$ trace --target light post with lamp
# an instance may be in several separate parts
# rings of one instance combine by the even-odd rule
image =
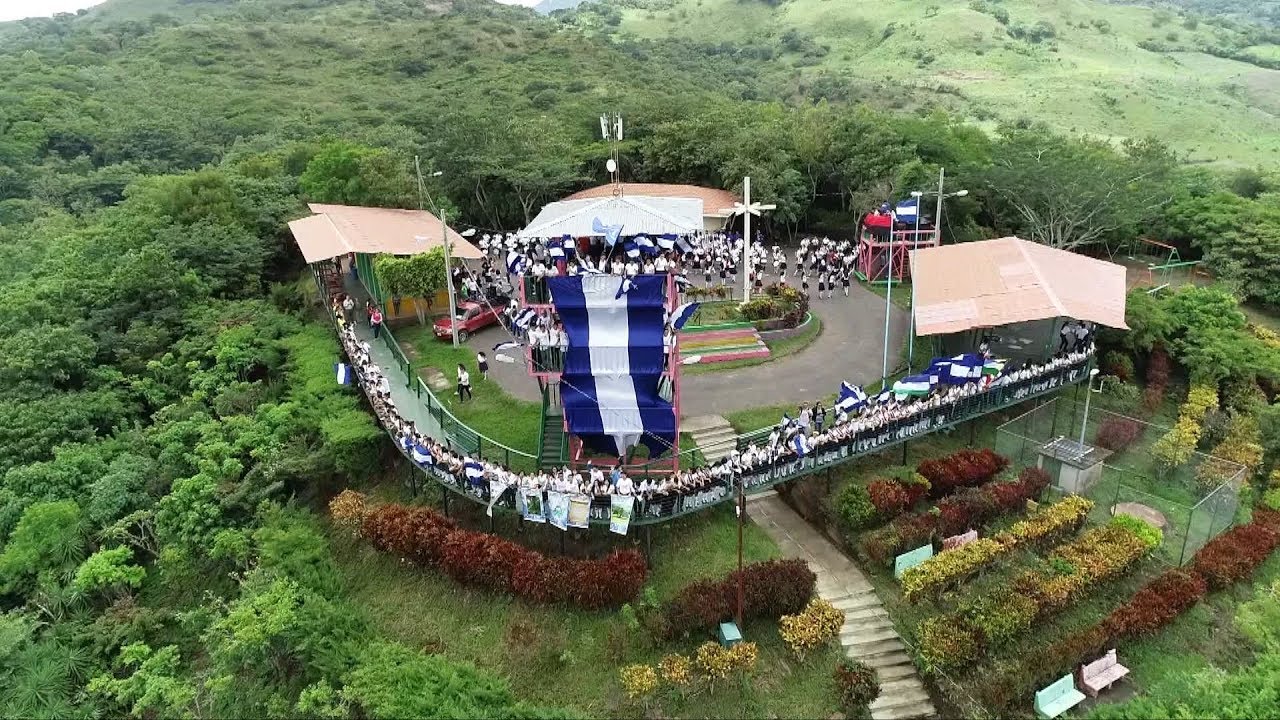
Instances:
[[[944,199],[968,196],[968,190],[964,189],[950,193],[944,193],[945,169],[940,169],[939,187],[936,192],[937,202],[934,220],[935,247],[941,245],[941,225]],[[911,272],[912,288],[909,316],[908,351],[908,368],[914,370],[914,350],[915,328],[914,313],[915,291],[914,266],[908,266]],[[920,201],[924,196],[936,193],[918,191],[914,191],[910,194],[916,199],[916,224],[913,236],[912,248],[913,252],[918,249]]]
[[[1101,372],[1097,367],[1090,369],[1088,381],[1088,389],[1080,433],[1078,445],[1082,457],[1087,453],[1085,449],[1085,440],[1086,430],[1090,407],[1090,402],[1092,394],[1101,392],[1101,387],[1094,391],[1094,378]]]
[[[426,189],[421,170],[419,157],[415,155],[415,167],[419,196],[420,211],[424,209],[422,205],[425,198],[439,218],[441,223],[441,239],[443,246],[445,270],[452,344],[456,349],[459,345],[457,322],[457,310],[455,290],[452,277],[451,258],[451,251],[447,233],[448,229],[444,210],[434,203]],[[468,237],[475,234],[475,228],[462,232],[462,237]],[[441,177],[443,172],[438,170],[431,173],[431,177]]]

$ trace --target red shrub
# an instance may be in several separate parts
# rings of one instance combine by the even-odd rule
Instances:
[[[646,563],[642,554],[633,548],[616,552],[604,558],[591,560],[560,561],[570,567],[564,570],[564,579],[560,581],[562,587],[566,585],[570,601],[577,606],[588,609],[599,609],[620,606],[636,597],[644,583],[647,573]]]
[[[1142,424],[1135,420],[1122,417],[1109,417],[1099,427],[1095,439],[1095,444],[1106,449],[1118,452],[1126,448],[1136,440],[1142,433],[1143,429]]]
[[[775,620],[785,614],[794,614],[802,610],[813,595],[816,577],[802,559],[767,561],[743,567],[743,618],[764,618]],[[719,580],[699,580],[687,585],[670,601],[664,604],[662,611],[668,636],[683,636],[699,631],[711,631],[721,622],[731,618],[735,614],[737,599],[737,571]]]
[[[1166,388],[1170,377],[1171,365],[1170,355],[1161,347],[1155,347],[1149,354],[1146,372],[1146,387],[1144,391],[1144,404],[1148,410],[1155,410],[1163,401]]]
[[[446,538],[441,559],[441,570],[462,584],[474,585],[497,592],[508,592],[512,590],[512,574],[515,567],[533,562],[536,553],[504,539],[483,533],[460,530],[452,533]]]
[[[1171,569],[1162,574],[1136,593],[1127,603],[1115,609],[1100,625],[1110,638],[1134,637],[1153,632],[1165,626],[1179,615],[1197,603],[1206,593],[1208,588],[1204,578],[1198,574],[1180,569]]]
[[[931,494],[936,497],[947,494],[960,487],[977,485],[986,480],[1007,467],[1009,461],[988,449],[977,450],[962,450],[947,456],[922,462],[916,470],[931,482]]]
[[[1263,506],[1259,506],[1254,508],[1252,515],[1252,523],[1268,528],[1280,534],[1280,511],[1274,510]]]
[[[867,487],[869,497],[878,514],[883,518],[892,518],[901,514],[908,506],[909,498],[907,490],[894,480],[873,480]]]
[[[1280,533],[1266,525],[1251,523],[1235,527],[1211,540],[1196,553],[1191,564],[1191,569],[1203,576],[1212,589],[1221,589],[1250,576],[1257,567],[1268,558],[1280,543]]]

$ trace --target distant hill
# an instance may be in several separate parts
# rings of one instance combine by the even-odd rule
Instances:
[[[707,57],[733,56],[741,66],[788,83],[797,96],[871,99],[904,108],[939,104],[983,124],[1041,119],[1060,129],[1116,139],[1155,134],[1198,162],[1239,163],[1280,162],[1280,37],[1262,27],[1244,27],[1234,21],[1133,5],[1110,4],[1095,0],[886,0],[842,3],[835,0],[604,0],[579,7],[576,22],[625,44],[635,39],[700,48]],[[1243,8],[1257,0],[1214,0]],[[1211,0],[1178,0],[1195,7]]]
[[[557,10],[563,10],[575,8],[587,0],[543,0],[532,8],[540,14],[547,15]]]

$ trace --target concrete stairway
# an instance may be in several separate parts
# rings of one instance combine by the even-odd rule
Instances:
[[[707,463],[714,463],[726,456],[734,449],[734,439],[737,433],[724,417],[717,415],[709,415],[681,419],[681,431],[691,434]]]
[[[805,559],[817,577],[817,594],[845,613],[845,622],[840,631],[839,640],[848,657],[865,663],[876,671],[881,685],[881,694],[870,706],[872,720],[901,720],[936,717],[936,711],[907,651],[869,581],[849,559],[776,496],[750,496],[748,500],[748,515],[777,542],[784,556]]]

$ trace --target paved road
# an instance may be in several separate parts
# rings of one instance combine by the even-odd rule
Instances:
[[[881,378],[884,328],[884,299],[859,285],[853,285],[848,299],[839,293],[831,300],[812,300],[811,309],[823,322],[822,334],[805,349],[781,359],[750,367],[683,376],[681,397],[683,416],[716,415],[762,406],[811,401],[834,395],[843,380],[868,386]],[[491,376],[509,393],[518,399],[536,401],[541,399],[536,382],[526,374],[522,363],[498,363],[490,351],[494,345],[509,339],[503,328],[495,327],[484,330],[468,340],[467,345],[490,354]],[[891,373],[899,361],[908,323],[907,312],[895,305],[890,314],[889,358]]]

